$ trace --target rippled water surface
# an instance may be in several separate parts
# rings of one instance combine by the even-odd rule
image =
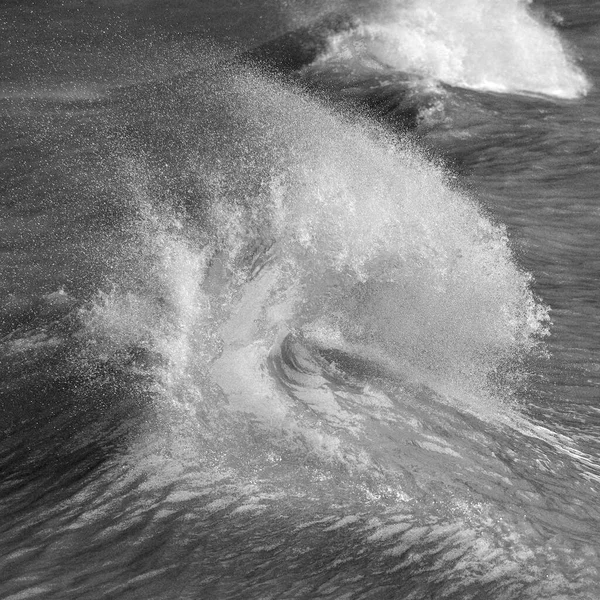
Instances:
[[[506,1],[381,0],[316,2],[70,2],[5,3],[0,9],[2,51],[0,171],[0,596],[7,599],[184,598],[597,599],[600,595],[600,348],[599,153],[600,3],[576,0]]]

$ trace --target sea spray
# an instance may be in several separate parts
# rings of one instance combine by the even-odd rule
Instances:
[[[554,28],[530,9],[531,0],[512,0],[500,3],[489,0],[465,0],[449,3],[442,0],[378,0],[359,4],[348,3],[345,10],[360,15],[361,25],[355,29],[331,36],[329,49],[318,61],[324,67],[338,64],[338,68],[360,69],[367,65],[390,76],[394,73],[411,74],[425,81],[438,81],[449,85],[491,92],[540,94],[566,99],[576,98],[586,94],[590,85]]]
[[[290,332],[321,348],[330,347],[385,364],[421,384],[460,397],[508,396],[509,391],[489,387],[509,380],[521,360],[545,334],[546,312],[529,291],[530,277],[515,265],[504,228],[491,223],[473,200],[449,183],[447,175],[407,142],[391,138],[385,131],[355,116],[346,118],[284,86],[228,66],[203,72],[164,89],[147,112],[158,124],[156,131],[144,124],[143,156],[123,164],[125,194],[141,207],[134,228],[143,232],[138,249],[143,285],[124,272],[120,293],[136,300],[125,305],[141,307],[139,332],[151,331],[144,339],[170,366],[168,380],[209,381],[214,375],[222,388],[240,376],[223,370],[223,356],[235,348],[237,359],[228,365],[233,370],[244,363],[239,353],[261,351],[250,361],[257,369]],[[170,155],[164,155],[161,132],[169,124]],[[249,387],[236,384],[242,397]],[[137,269],[127,256],[128,271]]]

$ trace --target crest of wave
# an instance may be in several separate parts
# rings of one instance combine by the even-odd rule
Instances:
[[[319,105],[277,85],[246,75],[234,79],[234,110],[228,121],[229,133],[219,135],[221,148],[210,159],[209,185],[212,223],[230,271],[234,274],[250,253],[255,275],[258,263],[274,274],[263,315],[265,328],[296,330],[314,342],[375,359],[426,381],[480,394],[495,375],[514,366],[545,335],[546,311],[535,299],[529,287],[530,277],[515,265],[504,227],[492,224],[473,200],[454,188],[445,173],[413,147],[360,120],[344,119]],[[266,257],[258,260],[242,238]],[[285,311],[268,308],[285,305]],[[245,140],[238,140],[243,128]]]
[[[531,0],[462,0],[451,2],[444,0],[397,0],[390,2],[368,3],[370,8],[364,9],[363,24],[355,32],[343,34],[332,40],[331,52],[328,57],[352,54],[365,55],[397,71],[413,73],[459,87],[505,93],[528,93],[548,95],[568,99],[585,95],[589,87],[586,77],[569,56],[557,32],[538,15],[530,11]]]
[[[147,344],[167,359],[171,387],[184,379],[189,368],[204,370],[231,345],[269,348],[290,331],[315,344],[334,348],[383,363],[426,384],[480,394],[499,373],[509,372],[545,332],[547,314],[529,289],[530,277],[515,265],[504,228],[491,223],[472,200],[452,186],[445,173],[408,144],[359,119],[343,117],[285,87],[249,73],[230,71],[208,72],[181,84],[160,113],[157,99],[152,102],[161,125],[172,127],[172,139],[180,140],[163,159],[174,164],[160,172],[137,167],[129,172],[130,186],[143,208],[138,226],[145,232],[133,255],[126,257],[128,273],[115,294],[99,305],[92,320],[95,329],[109,327],[109,337]],[[174,220],[164,202],[168,196],[179,207],[193,199],[187,218]]]

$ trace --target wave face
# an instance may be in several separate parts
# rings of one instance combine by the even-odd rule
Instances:
[[[348,62],[359,64],[372,63],[390,71],[414,74],[424,79],[437,81],[453,86],[500,93],[519,93],[547,95],[565,99],[577,98],[587,93],[590,84],[569,55],[555,30],[531,10],[531,0],[510,0],[500,3],[489,0],[462,0],[450,3],[443,0],[398,0],[390,2],[378,2],[360,10],[362,23],[355,31],[332,37],[330,51],[321,60],[325,63]]]

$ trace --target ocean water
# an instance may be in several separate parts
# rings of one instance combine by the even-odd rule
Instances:
[[[600,591],[600,1],[584,0],[396,0],[140,2],[66,0],[59,3],[32,0],[0,6],[1,71],[0,94],[0,596],[4,599],[413,599],[598,600]]]

